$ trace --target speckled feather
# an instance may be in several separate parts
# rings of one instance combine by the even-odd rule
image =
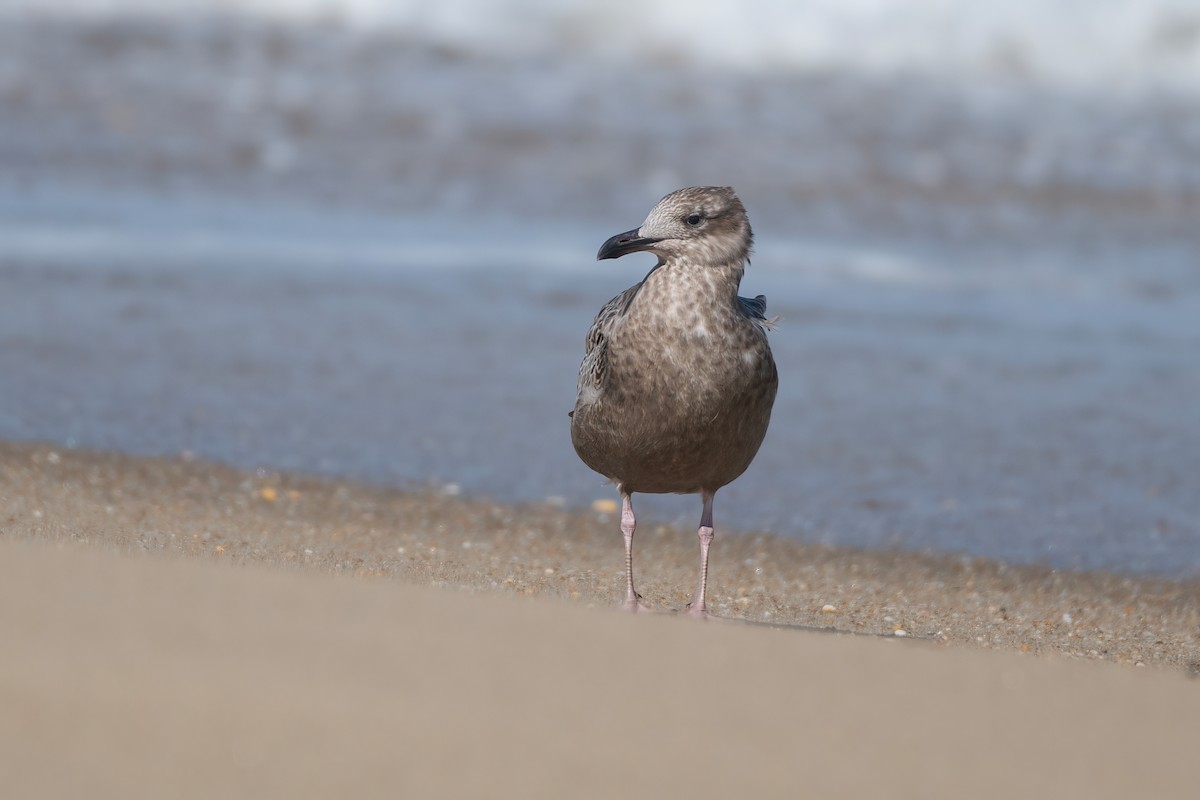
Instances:
[[[737,293],[753,237],[743,206],[730,188],[702,187],[681,190],[662,199],[636,233],[653,239],[653,246],[641,247],[659,255],[659,264],[640,282],[609,301],[599,312],[587,336],[571,430],[574,447],[586,464],[620,485],[625,492],[675,493],[714,492],[742,474],[752,461],[766,433],[777,388],[777,373],[766,336],[765,297],[741,298]],[[703,215],[703,223],[695,228],[685,222],[690,215]]]

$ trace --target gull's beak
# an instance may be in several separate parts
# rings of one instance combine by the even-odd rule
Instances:
[[[637,228],[611,237],[602,245],[597,254],[597,260],[612,259],[621,257],[629,253],[648,250],[661,239],[641,237]]]

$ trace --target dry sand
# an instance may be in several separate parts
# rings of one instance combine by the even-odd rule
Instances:
[[[1200,735],[1200,685],[1188,676],[1200,661],[1200,591],[1196,584],[1008,567],[990,562],[812,547],[764,535],[720,536],[714,549],[712,603],[721,616],[771,624],[699,623],[667,613],[633,617],[613,611],[621,589],[621,545],[612,519],[542,507],[515,507],[430,493],[410,494],[289,476],[245,473],[207,464],[0,443],[0,777],[5,797],[446,796],[656,796],[965,797],[1193,797]],[[679,609],[687,599],[695,565],[694,533],[659,527],[638,533],[644,592],[658,609]],[[1150,664],[1150,669],[1091,663],[1088,659]]]

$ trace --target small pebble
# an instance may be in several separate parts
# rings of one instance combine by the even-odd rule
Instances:
[[[837,613],[838,609],[834,606],[830,604],[824,604],[820,610],[824,614],[830,614]]]
[[[897,637],[904,637],[908,636],[908,632],[902,629],[897,629],[893,631],[893,635]]]
[[[594,512],[601,513],[614,513],[617,509],[617,504],[615,500],[609,499],[596,499],[591,504],[591,508]]]

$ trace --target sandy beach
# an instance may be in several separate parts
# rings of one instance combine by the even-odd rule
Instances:
[[[1195,798],[1200,737],[1200,361],[1200,115],[1196,26],[1171,0],[1103,0],[1104,14],[1021,0],[994,9],[886,0],[870,3],[642,4],[636,26],[618,3],[529,0],[519,6],[401,2],[0,1],[0,798],[450,797]],[[753,219],[756,248],[741,293],[767,295],[781,382],[767,439],[750,470],[718,497],[706,623],[685,617],[698,566],[696,499],[638,495],[637,584],[654,614],[622,614],[624,560],[614,491],[577,460],[566,431],[586,329],[602,303],[644,275],[652,263],[593,261],[598,246],[674,188],[733,185]]]
[[[660,614],[630,616],[618,612],[622,557],[614,520],[604,513],[504,505],[435,492],[409,493],[265,472],[249,473],[187,459],[150,459],[12,443],[0,445],[0,624],[7,646],[0,667],[0,749],[9,796],[178,797],[247,796],[610,796],[618,792],[757,796],[1190,797],[1200,700],[1193,677],[1200,659],[1200,588],[1194,584],[1011,566],[985,561],[817,547],[754,533],[719,535],[714,547],[711,598],[719,619],[700,624],[676,614],[693,588],[694,533],[663,527],[647,530],[638,543],[643,591]]]

